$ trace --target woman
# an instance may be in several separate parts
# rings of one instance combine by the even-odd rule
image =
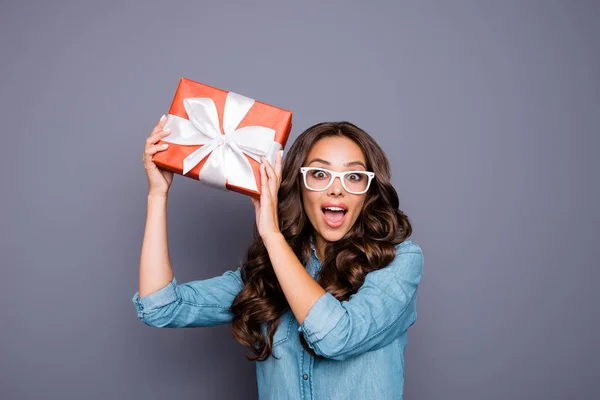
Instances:
[[[367,133],[349,122],[320,123],[304,131],[291,146],[284,162],[281,153],[272,167],[265,158],[261,165],[261,199],[252,199],[256,213],[256,234],[243,265],[214,278],[178,284],[172,272],[167,249],[166,201],[173,174],[157,168],[150,157],[163,149],[155,143],[170,133],[162,130],[166,119],[162,118],[147,139],[143,158],[149,182],[148,213],[141,255],[139,289],[133,298],[139,317],[145,324],[158,327],[212,326],[232,322],[234,338],[252,351],[256,366],[259,397],[273,399],[401,399],[403,390],[404,352],[407,342],[407,330],[416,320],[416,293],[422,275],[423,255],[419,246],[410,240],[411,226],[407,217],[400,211],[397,193],[391,184],[389,163],[383,151]]]

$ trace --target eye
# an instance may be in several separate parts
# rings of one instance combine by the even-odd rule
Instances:
[[[350,173],[352,174],[348,174],[348,176],[347,176],[349,180],[356,181],[356,182],[360,181],[364,179],[364,174],[358,173]]]
[[[328,175],[326,171],[322,170],[313,170],[311,174],[313,178],[320,179],[324,179],[328,178]]]

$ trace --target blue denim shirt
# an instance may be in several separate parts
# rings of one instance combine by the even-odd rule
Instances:
[[[256,363],[257,385],[260,399],[313,399],[317,400],[354,399],[402,399],[404,380],[404,351],[407,344],[407,329],[416,322],[416,293],[421,279],[424,259],[421,248],[409,239],[396,246],[395,259],[387,267],[368,273],[360,289],[346,301],[339,301],[329,293],[322,295],[311,308],[302,325],[299,325],[291,311],[284,314],[274,335],[272,352],[278,359],[270,357],[265,361]],[[243,286],[239,268],[213,278],[178,284],[175,278],[165,287],[152,294],[140,298],[137,291],[132,299],[139,319],[145,324],[156,327],[194,327],[213,326],[231,322],[232,316],[229,306]],[[313,246],[313,255],[305,267],[314,279],[321,267]],[[326,359],[316,359],[304,350],[300,343],[298,331],[302,333],[308,345]],[[263,323],[263,333],[267,329]]]

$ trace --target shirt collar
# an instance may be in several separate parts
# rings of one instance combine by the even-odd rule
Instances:
[[[310,235],[309,240],[311,248],[311,249],[316,260],[319,261],[319,259],[317,255],[316,246],[315,248],[314,240],[312,235]]]

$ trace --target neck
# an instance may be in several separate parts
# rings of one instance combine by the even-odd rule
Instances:
[[[315,235],[314,242],[316,250],[316,253],[320,263],[324,260],[325,254],[324,256],[325,251],[325,247],[327,243],[320,235]]]

